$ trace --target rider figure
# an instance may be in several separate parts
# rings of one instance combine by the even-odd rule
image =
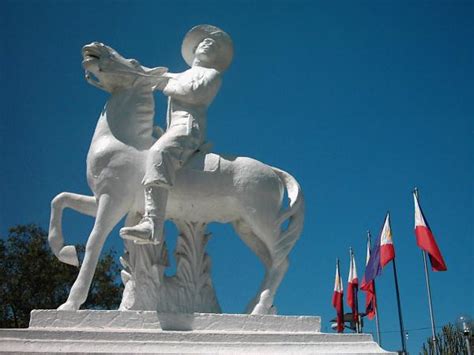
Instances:
[[[138,243],[146,243],[158,244],[162,242],[168,191],[173,187],[175,180],[175,173],[199,148],[206,140],[207,109],[216,95],[220,87],[222,73],[231,63],[233,52],[232,42],[228,34],[216,27],[208,25],[201,25],[193,28],[185,36],[182,46],[182,55],[186,62],[191,68],[182,73],[177,74],[169,73],[164,74],[163,78],[154,88],[161,91],[168,97],[167,128],[165,132],[150,149],[146,164],[146,170],[143,182],[145,193],[145,213],[141,221],[135,227],[124,227],[119,231],[123,238],[133,240]]]

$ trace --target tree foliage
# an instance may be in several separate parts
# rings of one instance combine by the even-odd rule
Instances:
[[[463,355],[468,354],[466,346],[466,340],[464,335],[462,331],[458,330],[455,326],[451,324],[447,324],[442,328],[441,332],[436,334],[436,344],[434,345],[431,337],[424,343],[422,349],[421,354],[426,355]],[[473,338],[471,333],[471,344],[472,342]]]
[[[72,283],[76,279],[79,269],[59,262],[51,251],[47,242],[47,233],[36,225],[20,225],[9,229],[9,233],[7,238],[0,237],[0,327],[28,327],[29,315],[32,309],[55,309],[66,300]],[[114,253],[111,249],[99,261],[89,295],[84,305],[85,308],[102,309],[112,309],[117,308],[120,302],[122,287],[117,281],[119,271],[119,267],[114,258]],[[85,250],[83,245],[77,245],[80,258]]]

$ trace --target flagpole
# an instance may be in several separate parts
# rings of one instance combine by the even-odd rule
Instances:
[[[378,308],[377,295],[376,291],[375,280],[372,280],[373,284],[374,291],[375,297],[375,312],[376,324],[376,328],[377,338],[379,346],[381,346],[381,336],[380,329],[378,313],[379,314]]]
[[[394,276],[396,292],[397,300],[398,311],[399,317],[400,331],[402,346],[402,350],[403,354],[407,354],[406,345],[405,333],[403,323],[400,298],[399,290],[397,273],[396,269],[395,258],[392,260],[393,266]]]
[[[431,323],[433,345],[435,349],[436,347],[436,337],[435,326],[434,315],[432,305],[432,303],[430,281],[427,262],[426,253],[425,251],[422,251],[424,265],[425,273],[426,284],[428,297],[429,308]]]
[[[360,327],[358,305],[358,294],[357,290],[353,287],[351,287],[352,295],[352,297],[355,307],[354,306],[355,312],[352,309],[352,319],[354,323],[356,333],[360,333]],[[353,261],[354,255],[352,247],[350,247],[350,270],[353,270],[353,267],[355,267],[355,265],[353,265]],[[349,278],[351,278],[353,274],[350,274]],[[348,280],[351,284],[352,280],[352,279]],[[357,315],[357,317],[354,316]]]
[[[434,314],[432,304],[431,290],[429,273],[428,268],[426,253],[423,249],[422,251],[423,259],[425,273],[425,277],[428,297],[429,308],[431,323],[432,333],[433,349],[436,349],[436,334],[435,327]],[[418,190],[415,186],[414,192],[415,196],[418,201]]]
[[[379,315],[378,306],[376,289],[375,280],[376,279],[372,280],[373,284],[375,299],[375,310],[376,326],[377,342],[381,347],[381,336],[380,329],[379,320],[378,313]],[[371,246],[371,235],[370,231],[367,231],[367,236],[369,243],[370,248]]]
[[[337,276],[340,284],[342,284],[342,282],[340,274],[340,265],[339,258],[336,259],[337,269]],[[342,332],[344,332],[345,325],[344,318],[344,311],[342,311]],[[344,298],[342,295],[341,303],[343,304],[344,300]],[[336,312],[338,311],[337,309]],[[339,334],[339,329],[338,332]]]
[[[358,303],[358,294],[357,290],[353,289],[354,298],[356,314],[357,314],[357,318],[355,320],[356,329],[356,333],[361,333],[361,326],[359,314]]]

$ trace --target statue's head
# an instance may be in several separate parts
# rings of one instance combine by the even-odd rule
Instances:
[[[191,29],[186,35],[183,41],[182,48],[182,54],[187,64],[191,66],[198,61],[200,65],[216,69],[221,72],[225,71],[231,63],[233,55],[233,44],[229,35],[221,29],[211,25],[200,25]]]
[[[111,93],[118,90],[132,87],[138,85],[148,85],[152,87],[163,73],[168,70],[162,67],[149,69],[143,66],[135,59],[127,59],[123,57],[116,51],[112,48],[99,42],[94,42],[84,46],[82,50],[83,58],[82,64],[86,73],[86,80],[91,84],[101,89]]]

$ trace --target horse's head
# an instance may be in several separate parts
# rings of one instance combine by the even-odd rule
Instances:
[[[83,58],[82,64],[86,73],[86,80],[91,84],[101,89],[111,93],[118,90],[130,88],[137,85],[147,85],[151,88],[162,80],[162,76],[167,70],[167,68],[159,67],[151,69],[143,66],[135,59],[127,59],[123,57],[116,51],[112,48],[99,42],[94,42],[84,46],[82,50]]]

